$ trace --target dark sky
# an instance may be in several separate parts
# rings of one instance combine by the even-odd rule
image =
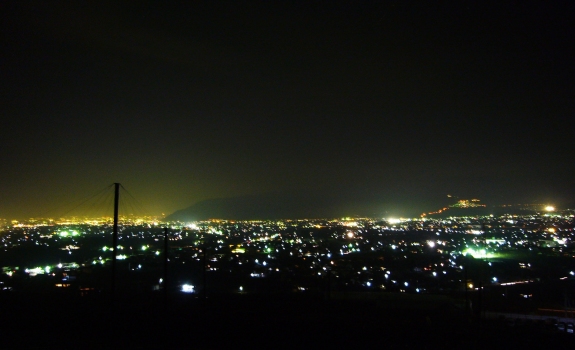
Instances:
[[[65,202],[83,198],[117,181],[154,213],[169,213],[205,199],[267,193],[308,192],[318,196],[340,194],[346,198],[369,197],[388,204],[408,205],[453,195],[478,198],[492,203],[545,202],[568,205],[574,198],[575,25],[575,5],[570,1],[449,1],[366,1],[156,2],[84,1],[56,2],[3,1],[0,5],[2,44],[0,50],[0,112],[2,116],[0,147],[0,216],[9,219],[36,216]]]

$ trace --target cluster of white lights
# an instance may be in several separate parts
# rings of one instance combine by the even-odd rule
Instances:
[[[187,284],[183,284],[185,285],[182,285],[181,291],[185,293],[194,293],[195,290],[193,285]]]

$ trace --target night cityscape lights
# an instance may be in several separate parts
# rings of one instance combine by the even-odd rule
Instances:
[[[489,285],[493,287],[574,278],[575,264],[575,238],[573,214],[553,212],[553,215],[537,214],[524,216],[424,218],[410,219],[387,219],[351,218],[327,220],[232,221],[220,220],[186,223],[139,219],[121,221],[117,258],[124,282],[139,279],[138,288],[157,290],[163,288],[157,281],[162,278],[164,226],[169,227],[169,268],[172,286],[184,293],[194,293],[205,288],[213,292],[281,290],[287,292],[316,291],[378,291],[408,293],[457,293],[465,290],[465,285]],[[107,220],[80,220],[19,222],[5,228],[1,236],[4,252],[2,259],[2,279],[4,287],[16,292],[24,287],[19,284],[22,278],[43,278],[45,284],[57,288],[65,287],[79,288],[83,286],[105,290],[108,286],[95,277],[107,271],[114,249],[111,244],[111,227]],[[202,283],[204,272],[210,276],[211,285],[206,287]],[[30,258],[23,259],[15,254],[26,250]]]

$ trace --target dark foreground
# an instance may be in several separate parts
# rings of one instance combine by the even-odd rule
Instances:
[[[460,309],[441,300],[428,299],[346,300],[328,300],[318,295],[226,295],[212,296],[206,300],[193,295],[175,295],[170,297],[167,307],[161,294],[140,295],[135,297],[117,298],[113,309],[107,296],[86,298],[72,297],[65,295],[23,295],[9,294],[0,296],[2,324],[0,344],[2,348],[34,349],[63,348],[139,349],[186,348],[210,349],[253,348],[259,349],[290,348],[360,348],[423,349],[451,348],[466,349],[501,349],[534,348],[561,349],[574,348],[575,335],[560,332],[551,325],[536,324],[514,325],[502,320],[475,320]]]

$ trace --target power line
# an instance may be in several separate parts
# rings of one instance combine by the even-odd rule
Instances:
[[[128,198],[132,198],[133,202],[126,202],[126,204],[130,203],[135,210],[133,211],[138,211],[140,212],[136,214],[144,215],[148,215],[152,212],[146,209],[142,203],[135,198],[123,185],[120,185],[122,189],[128,196]]]
[[[106,191],[110,192],[110,188],[115,184],[112,184],[108,186],[98,191],[98,192],[87,198],[71,209],[64,213],[59,216],[63,217],[67,215],[73,211],[79,208],[90,201],[98,196],[99,196],[98,199],[102,198],[102,197]],[[92,207],[94,207],[94,203]]]

